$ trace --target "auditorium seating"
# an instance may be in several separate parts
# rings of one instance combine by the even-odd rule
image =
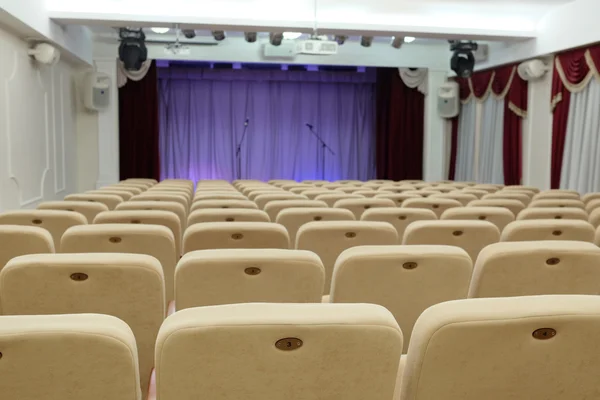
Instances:
[[[330,298],[331,303],[369,303],[382,305],[392,312],[404,334],[404,352],[406,352],[414,323],[422,312],[432,305],[446,301],[466,298],[473,268],[471,259],[465,251],[457,247],[445,246],[361,246],[346,250],[338,257],[334,267]]]
[[[522,211],[517,218],[517,220],[546,219],[572,219],[588,221],[588,215],[586,211],[580,208],[570,207],[563,208],[559,207],[549,208],[539,207],[541,208],[529,208]]]
[[[504,227],[515,220],[514,214],[508,209],[501,207],[464,207],[462,208],[452,208],[445,211],[440,218],[442,220],[472,220],[487,221],[496,225],[500,232],[504,229]]]
[[[477,189],[473,189],[473,187],[468,187],[466,188],[461,190],[460,192],[463,193],[473,195],[480,199],[484,196],[488,194],[489,194],[489,192],[484,190]]]
[[[600,366],[600,358],[596,349],[596,339],[600,332],[600,296],[533,296],[525,297],[459,300],[443,303],[430,307],[418,319],[413,330],[403,374],[400,399],[405,400],[424,400],[429,399],[462,400],[541,399],[554,400],[595,398],[600,389],[596,371]]]
[[[269,214],[261,210],[255,209],[238,208],[218,209],[204,208],[202,209],[198,209],[190,213],[188,217],[188,226],[198,223],[209,222],[270,222]]]
[[[17,210],[0,213],[0,225],[19,225],[39,227],[45,229],[51,234],[55,248],[59,247],[61,238],[64,232],[69,228],[73,226],[87,224],[87,219],[81,214],[75,212],[56,210]]]
[[[240,193],[230,192],[206,192],[205,194],[201,193],[196,193],[193,199],[193,202],[205,200],[248,200],[244,195]]]
[[[565,220],[547,219],[545,220],[522,220],[513,222],[506,226],[502,233],[501,241],[507,241],[511,242],[522,241],[561,240],[581,241],[593,243],[595,232],[594,227],[586,221],[574,220]]]
[[[487,245],[500,241],[500,232],[496,225],[486,221],[450,220],[442,220],[440,221],[417,221],[409,225],[406,229],[402,243],[405,245],[444,245],[460,247],[466,251],[474,262],[477,258],[480,251]]]
[[[392,314],[381,306],[364,304],[241,304],[205,307],[182,310],[167,318],[160,330],[156,348],[157,395],[160,400],[174,400],[202,398],[216,400],[234,399],[257,400],[290,398],[297,399],[391,400],[393,396],[403,343],[402,333]]]
[[[173,202],[179,203],[183,206],[185,210],[188,210],[190,206],[189,201],[184,195],[180,194],[168,194],[160,192],[158,193],[153,193],[148,191],[141,194],[135,196],[130,199],[130,202],[144,201]]]
[[[124,201],[126,201],[130,199],[134,194],[129,191],[125,190],[120,190],[116,188],[114,189],[109,188],[107,189],[90,190],[85,192],[87,194],[101,194],[116,195],[120,197]]]
[[[189,212],[192,212],[201,209],[214,209],[218,208],[227,209],[241,208],[252,209],[259,209],[256,203],[252,201],[248,200],[239,200],[200,200],[193,202]]]
[[[124,191],[129,192],[132,196],[135,195],[142,193],[143,191],[142,189],[136,186],[132,186],[124,184],[116,184],[114,185],[105,186],[101,189],[104,190],[111,190]]]
[[[538,200],[555,199],[565,199],[580,200],[580,195],[576,191],[570,190],[546,190],[548,191],[543,191],[536,194],[533,198],[534,201]]]
[[[485,195],[481,198],[482,200],[497,199],[504,199],[517,200],[521,202],[526,206],[530,204],[531,200],[531,196],[517,191],[511,191],[501,190],[496,192]]]
[[[195,250],[218,249],[254,248],[273,249],[290,249],[289,236],[286,230],[283,226],[277,224],[265,222],[207,222],[192,225],[184,232],[183,245],[184,254]]]
[[[284,226],[288,232],[290,240],[290,247],[295,248],[297,233],[301,226],[309,222],[318,221],[351,221],[355,220],[354,214],[350,211],[345,209],[325,208],[287,208],[280,211],[278,214],[275,222]]]
[[[478,197],[472,194],[460,192],[461,191],[453,191],[448,193],[444,193],[436,194],[429,197],[432,199],[436,199],[438,198],[455,200],[460,202],[462,206],[466,206],[470,202],[478,199]]]
[[[173,299],[173,291],[174,269],[180,255],[176,253],[175,239],[171,230],[165,226],[155,225],[129,224],[98,224],[77,226],[68,229],[62,237],[60,251],[62,253],[121,253],[144,254],[155,257],[162,265],[165,282],[165,294],[167,303]]]
[[[363,198],[361,199],[342,199],[337,201],[334,205],[335,208],[341,208],[346,209],[352,212],[357,220],[359,220],[364,212],[369,209],[375,208],[396,207],[395,202],[389,199],[375,198]]]
[[[270,201],[265,205],[264,210],[269,216],[271,221],[275,221],[279,213],[283,210],[290,208],[320,208],[327,207],[327,203],[323,201],[317,200],[278,200],[276,201]]]
[[[321,261],[317,255],[308,251],[273,249],[227,249],[225,250],[205,250],[189,252],[178,263],[175,274],[175,302],[177,310],[194,307],[213,305],[260,302],[287,303],[316,303],[321,302],[325,280],[325,272]]]
[[[600,295],[600,248],[590,243],[571,241],[532,241],[530,242],[505,242],[493,244],[482,250],[475,265],[469,293],[469,297],[479,298],[484,297],[503,297],[554,294],[581,294]]]
[[[112,315],[127,323],[135,335],[140,371],[140,382],[144,395],[148,387],[152,370],[154,366],[154,347],[159,329],[166,315],[165,294],[165,285],[162,267],[158,260],[151,256],[135,254],[50,254],[22,256],[11,260],[0,273],[0,301],[3,315],[36,315],[93,313]]]
[[[361,221],[377,221],[390,223],[396,229],[398,236],[398,244],[401,244],[407,226],[416,221],[427,220],[436,220],[437,218],[436,214],[431,210],[420,208],[374,208],[365,211],[361,217]]]
[[[407,200],[408,199],[421,198],[420,196],[416,195],[407,194],[399,193],[380,192],[374,197],[376,198],[389,199],[393,201],[398,207],[402,206],[403,202]]]
[[[51,201],[49,202],[43,202],[38,205],[37,209],[42,210],[61,210],[65,211],[76,212],[85,216],[89,224],[93,223],[95,216],[101,212],[110,210],[105,204],[101,203],[81,201]],[[125,202],[120,204],[126,204]]]
[[[511,211],[516,218],[521,211],[526,208],[525,204],[520,201],[512,199],[508,199],[494,198],[496,199],[477,200],[473,201],[468,204],[468,207],[500,207],[505,208]]]
[[[334,207],[335,203],[340,200],[353,199],[364,199],[364,197],[359,195],[352,194],[348,194],[341,192],[334,192],[333,190],[331,194],[322,194],[315,197],[315,200],[323,201],[330,207]]]
[[[462,207],[462,203],[457,200],[440,198],[438,197],[428,197],[430,198],[410,199],[403,202],[402,207],[405,208],[415,208],[426,209],[430,210],[434,212],[438,218],[442,215],[444,211],[449,209],[458,207]]]
[[[352,247],[370,245],[395,245],[398,240],[396,229],[390,224],[383,222],[348,221],[308,222],[300,227],[296,237],[296,248],[300,250],[308,250],[317,254],[323,263],[326,272],[325,295],[329,294],[333,270],[337,257],[345,250]]]
[[[582,200],[572,199],[534,199],[530,204],[530,208],[564,208],[568,207],[571,208],[575,208],[586,209],[585,205]]]
[[[0,272],[11,259],[18,256],[30,254],[55,253],[55,248],[53,239],[50,233],[45,229],[38,227],[18,225],[0,225]]]
[[[93,314],[26,316],[0,316],[0,384],[2,398],[8,400],[108,400],[132,400],[141,398],[137,357],[136,342],[131,330],[126,323],[112,316]]]
[[[103,194],[84,194],[72,194],[65,197],[64,200],[71,201],[79,201],[96,202],[104,204],[107,206],[109,210],[114,210],[118,204],[124,200],[117,195]]]
[[[182,231],[187,227],[187,212],[184,206],[180,203],[168,201],[129,201],[121,203],[117,206],[116,211],[134,210],[155,211],[166,211],[175,213],[179,219]]]

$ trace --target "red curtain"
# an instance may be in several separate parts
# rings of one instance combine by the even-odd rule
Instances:
[[[131,178],[148,178],[160,180],[159,140],[159,132],[157,70],[154,60],[147,74],[141,81],[128,80],[126,84],[119,89],[119,122],[120,176],[121,180]]]
[[[378,179],[390,179],[394,180],[413,179],[422,179],[423,173],[424,106],[425,96],[416,89],[409,88],[402,81],[396,68],[379,68],[377,72],[376,97],[376,162]]]
[[[451,120],[451,145],[449,165],[448,179],[452,181],[455,179],[456,167],[457,156],[458,146],[458,132],[459,120],[457,116]]]
[[[569,114],[571,91],[568,86],[582,84],[593,72],[590,67],[591,66],[597,70],[600,65],[600,44],[589,48],[576,49],[560,53],[555,58],[552,86],[553,127],[552,138],[551,171],[551,188],[556,189],[560,187],[565,138],[567,129]]]
[[[473,96],[480,99],[488,95],[489,90],[498,96],[504,96],[505,101],[503,143],[503,157],[505,184],[510,185],[520,184],[522,173],[522,119],[526,116],[527,106],[528,87],[527,82],[521,79],[516,72],[517,65],[508,65],[491,70],[476,72],[470,79],[456,78],[460,88],[460,95],[462,102]],[[456,152],[458,136],[458,122],[453,122],[453,130],[451,152]],[[452,179],[454,175],[456,157],[451,154],[450,169]]]

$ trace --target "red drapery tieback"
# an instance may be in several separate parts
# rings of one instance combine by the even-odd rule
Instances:
[[[551,175],[551,188],[556,189],[560,186],[564,148],[570,107],[571,93],[581,92],[595,76],[600,78],[600,44],[592,47],[570,50],[556,55],[553,69],[551,106],[553,113]]]
[[[505,184],[510,185],[520,184],[522,173],[522,119],[526,117],[528,97],[528,84],[517,75],[517,65],[508,65],[491,70],[482,71],[474,73],[471,78],[455,78],[459,85],[461,102],[466,103],[471,101],[473,97],[479,101],[484,101],[490,95],[505,99],[503,145],[504,169]],[[456,118],[452,126],[452,140],[449,175],[449,179],[454,179],[457,148],[458,130],[458,122]]]

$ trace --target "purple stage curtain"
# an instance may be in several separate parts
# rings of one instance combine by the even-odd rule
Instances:
[[[242,171],[241,178],[267,180],[276,178],[301,180],[322,178],[321,155],[322,147],[305,124],[310,123],[335,153],[325,152],[325,179],[371,179],[375,176],[374,155],[374,76],[371,72],[323,72],[220,70],[169,67],[159,70],[159,94],[161,178],[212,179],[236,179],[236,147],[243,134],[245,118],[250,119],[247,133],[241,148]]]

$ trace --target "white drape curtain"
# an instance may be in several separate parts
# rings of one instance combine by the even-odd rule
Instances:
[[[503,157],[503,138],[504,116],[504,99],[498,99],[494,96],[488,96],[482,105],[479,141],[477,160],[478,167],[476,180],[481,183],[504,184]]]
[[[476,129],[476,109],[477,103],[472,101],[462,105],[461,111],[459,116],[458,133],[457,154],[455,178],[456,181],[472,181],[474,178],[474,164]]]
[[[581,193],[595,192],[600,191],[600,82],[593,78],[584,89],[578,92],[571,93],[571,98],[561,173],[561,188],[576,190]]]
[[[117,59],[117,82],[118,88],[122,87],[126,84],[128,80],[139,81],[145,77],[149,70],[153,60],[147,60],[143,62],[141,68],[137,71],[130,71],[126,69],[123,62]]]
[[[399,68],[399,74],[401,79],[406,86],[410,88],[416,88],[420,92],[427,96],[428,92],[428,69],[424,68]]]

